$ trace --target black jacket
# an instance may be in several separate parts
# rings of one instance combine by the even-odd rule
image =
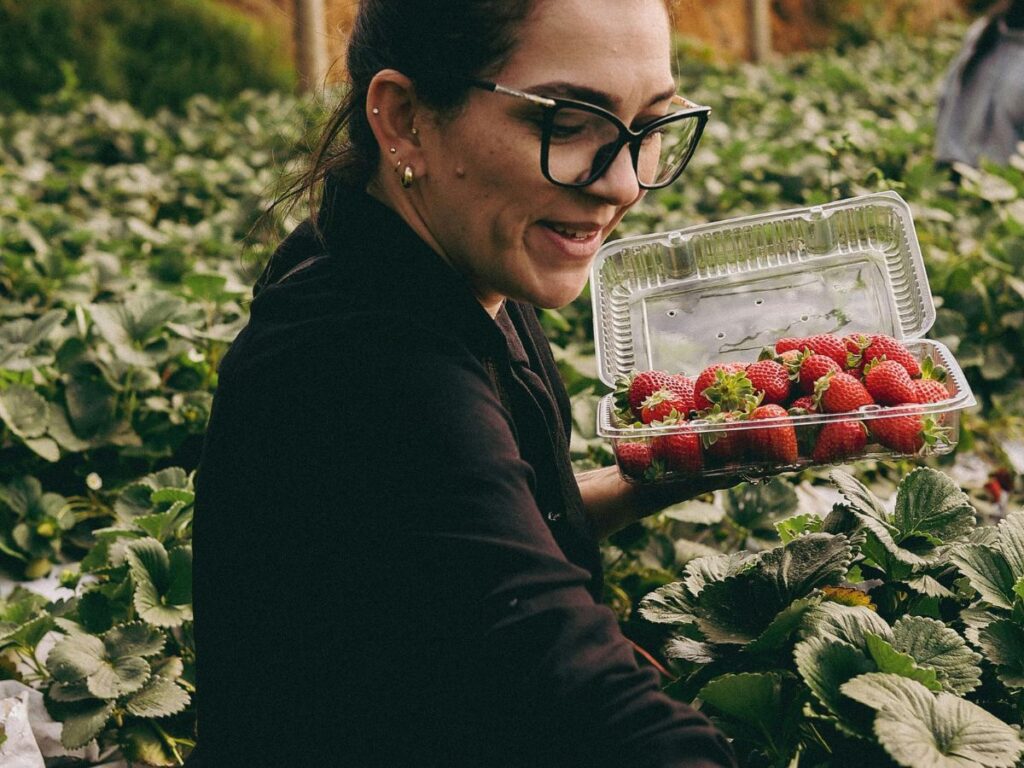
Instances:
[[[569,404],[533,308],[509,302],[495,324],[463,281],[391,211],[362,193],[332,188],[331,206],[344,220],[324,222],[325,250],[307,222],[283,243],[243,330],[224,359],[199,473],[194,538],[199,737],[202,766],[531,766],[715,766],[731,764],[727,745],[703,717],[659,693],[655,672],[639,668],[610,611],[594,602],[601,582],[599,549],[589,530],[569,461]]]

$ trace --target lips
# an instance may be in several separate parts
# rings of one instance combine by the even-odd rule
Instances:
[[[602,228],[600,225],[589,223],[572,223],[550,222],[543,222],[544,225],[563,237],[579,241],[586,241],[600,232]]]

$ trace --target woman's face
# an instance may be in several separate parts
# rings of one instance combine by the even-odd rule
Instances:
[[[597,249],[641,195],[628,149],[624,148],[601,179],[582,189],[560,188],[545,179],[540,169],[541,109],[524,100],[473,89],[464,108],[453,119],[434,121],[421,135],[425,174],[413,186],[418,213],[445,257],[469,279],[479,300],[493,314],[505,297],[547,308],[561,307],[580,295]],[[517,47],[502,70],[490,78],[504,86],[539,95],[572,98],[598,104],[617,114],[626,125],[639,125],[665,113],[674,89],[670,65],[669,21],[662,0],[541,0],[520,32]]]

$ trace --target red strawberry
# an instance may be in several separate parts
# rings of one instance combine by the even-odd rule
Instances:
[[[828,423],[821,429],[812,454],[812,459],[817,463],[830,463],[839,461],[862,453],[867,443],[867,431],[861,421],[838,421]]]
[[[674,392],[668,389],[660,389],[644,400],[641,408],[640,419],[645,424],[649,424],[655,421],[684,420],[692,405],[692,400],[685,400]]]
[[[790,404],[789,411],[800,410],[817,413],[818,411],[818,405],[815,399],[812,395],[804,395],[797,398]]]
[[[706,410],[717,404],[722,411],[743,410],[754,398],[753,387],[745,373],[743,363],[716,363],[705,368],[699,375],[695,383],[694,392],[695,409],[699,411]]]
[[[694,395],[695,389],[695,379],[681,374],[670,376],[670,382],[669,389],[677,395],[685,406],[681,412],[684,416],[688,416],[689,412],[695,409]]]
[[[671,376],[663,371],[647,371],[635,372],[619,379],[616,391],[616,398],[617,404],[623,411],[628,407],[635,417],[640,418],[642,405],[644,401],[658,390],[671,388]]]
[[[760,391],[764,393],[762,402],[766,404],[782,404],[788,400],[792,386],[786,366],[772,360],[761,360],[746,366],[746,374],[755,391]]]
[[[637,479],[642,479],[647,471],[652,465],[652,454],[650,445],[644,442],[632,442],[628,443],[619,443],[615,448],[620,469],[624,475]]]
[[[703,468],[703,457],[700,437],[695,433],[688,431],[654,438],[651,447],[653,457],[663,463],[666,470],[688,474],[699,474]]]
[[[749,416],[750,420],[774,420],[778,422],[770,427],[749,430],[747,436],[749,451],[751,458],[791,465],[797,461],[798,453],[797,439],[794,427],[785,409],[776,403],[756,407]]]
[[[878,404],[890,406],[917,402],[917,392],[914,386],[914,381],[903,365],[893,360],[877,360],[864,367],[864,384],[867,390]]]
[[[794,351],[802,353],[806,347],[806,339],[802,337],[787,337],[778,340],[775,344],[775,351],[778,356],[790,351]]]
[[[832,334],[819,334],[807,338],[805,342],[808,348],[816,354],[831,358],[842,368],[846,366],[847,360],[847,348],[844,340]]]
[[[838,372],[823,376],[816,385],[815,394],[818,399],[821,410],[827,413],[840,413],[853,411],[865,405],[873,404],[874,400],[861,382],[847,373]]]
[[[874,334],[871,338],[871,343],[864,351],[862,355],[862,368],[876,359],[884,358],[900,363],[913,378],[921,375],[921,367],[917,360],[908,349],[895,339],[883,334]]]
[[[871,420],[869,427],[876,440],[884,446],[902,454],[915,454],[921,451],[925,445],[934,445],[941,441],[949,444],[948,430],[939,426],[933,418],[926,417],[912,409],[902,409],[900,414]]]
[[[800,365],[798,374],[799,390],[805,394],[809,394],[815,391],[816,382],[825,375],[831,372],[838,372],[842,369],[836,362],[827,356],[811,354],[804,358]]]
[[[861,333],[856,333],[842,337],[847,350],[847,360],[843,367],[847,369],[859,369],[861,366],[863,351],[871,344],[871,336]]]
[[[931,403],[944,401],[950,396],[944,384],[934,379],[919,379],[912,381],[916,397],[916,402],[921,403]]]
[[[743,430],[732,430],[724,429],[718,432],[704,433],[701,436],[707,457],[720,464],[742,459],[745,453],[746,437]],[[730,423],[742,418],[738,413],[716,411],[707,418],[713,422]]]

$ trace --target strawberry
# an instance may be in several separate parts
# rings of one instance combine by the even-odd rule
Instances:
[[[903,409],[901,414],[874,419],[870,424],[870,429],[875,439],[884,446],[902,454],[915,454],[921,451],[925,445],[934,445],[940,441],[948,443],[948,430],[939,426],[934,419],[908,409]]]
[[[656,421],[663,422],[684,420],[692,405],[692,400],[686,400],[674,392],[668,389],[660,389],[644,400],[641,407],[640,419],[645,425]]]
[[[861,382],[849,374],[841,372],[835,372],[822,377],[815,386],[815,395],[818,400],[820,409],[827,413],[839,413],[853,411],[865,405],[873,404],[874,400]]]
[[[932,403],[944,401],[949,398],[949,394],[944,384],[934,379],[917,379],[912,381],[917,403]]]
[[[774,346],[776,354],[781,356],[784,352],[795,351],[801,353],[807,348],[806,343],[806,339],[802,337],[787,337],[777,340]]]
[[[742,459],[745,452],[746,440],[742,430],[730,430],[726,429],[718,432],[705,433],[701,435],[704,448],[708,458],[720,464]],[[734,412],[722,412],[716,407],[708,417],[710,422],[729,423],[742,419],[742,415]]]
[[[695,409],[694,395],[696,379],[680,374],[670,376],[670,382],[669,389],[678,396],[685,407],[680,411],[683,416],[688,416],[689,412]]]
[[[812,395],[804,395],[795,399],[789,406],[789,411],[791,414],[795,411],[804,411],[814,413],[818,412],[818,405],[815,399]]]
[[[819,334],[807,338],[805,341],[806,346],[815,354],[831,358],[842,368],[846,366],[847,358],[847,348],[845,342],[839,337],[832,334]]]
[[[893,360],[875,360],[864,367],[864,384],[867,390],[878,404],[890,406],[917,402],[917,392],[914,386],[914,381],[904,367],[899,363]]]
[[[806,356],[800,364],[797,376],[800,391],[805,394],[809,394],[815,391],[816,382],[825,375],[831,372],[838,372],[842,369],[835,361],[828,357],[821,355],[811,354]]]
[[[616,389],[616,405],[624,415],[628,409],[636,418],[640,418],[642,405],[644,401],[658,390],[671,388],[671,376],[664,371],[648,371],[634,372],[618,379]]]
[[[709,409],[716,405],[723,411],[744,410],[754,399],[754,392],[752,384],[746,376],[743,363],[716,363],[705,368],[699,375],[695,383],[694,394],[695,409],[701,411]]]
[[[817,463],[825,464],[839,461],[860,454],[865,448],[867,441],[867,431],[862,421],[838,421],[825,424],[819,434],[812,453],[812,459]]]
[[[892,337],[882,334],[874,334],[871,338],[871,344],[863,351],[861,363],[862,368],[869,364],[874,360],[883,358],[900,363],[912,377],[919,377],[921,373],[921,367],[917,360],[908,349]]]
[[[667,471],[696,475],[703,470],[703,459],[701,441],[698,435],[693,432],[688,431],[679,433],[653,438],[651,449],[654,459],[662,462]]]
[[[863,351],[871,344],[871,336],[861,333],[856,333],[842,337],[847,350],[847,359],[843,366],[846,369],[858,369],[861,367]]]
[[[780,363],[768,359],[755,362],[746,367],[746,374],[755,391],[763,392],[762,402],[766,404],[782,404],[788,400],[792,386],[787,369]]]
[[[755,421],[770,419],[777,422],[774,426],[749,430],[747,436],[749,452],[754,459],[793,465],[797,461],[798,453],[797,439],[794,427],[785,409],[778,404],[767,404],[755,408],[750,415],[750,420]]]
[[[642,479],[652,465],[652,456],[651,447],[645,442],[631,442],[629,443],[620,443],[615,447],[619,467],[623,474],[634,479]]]
[[[927,358],[921,363],[922,375],[921,379],[914,380],[915,393],[917,397],[916,402],[921,403],[927,403],[940,402],[949,398],[949,393],[944,383],[948,376],[946,369],[940,365],[936,365],[931,358]]]
[[[777,361],[790,368],[797,367],[803,358],[803,353],[797,350],[790,349],[780,353],[777,357]]]

